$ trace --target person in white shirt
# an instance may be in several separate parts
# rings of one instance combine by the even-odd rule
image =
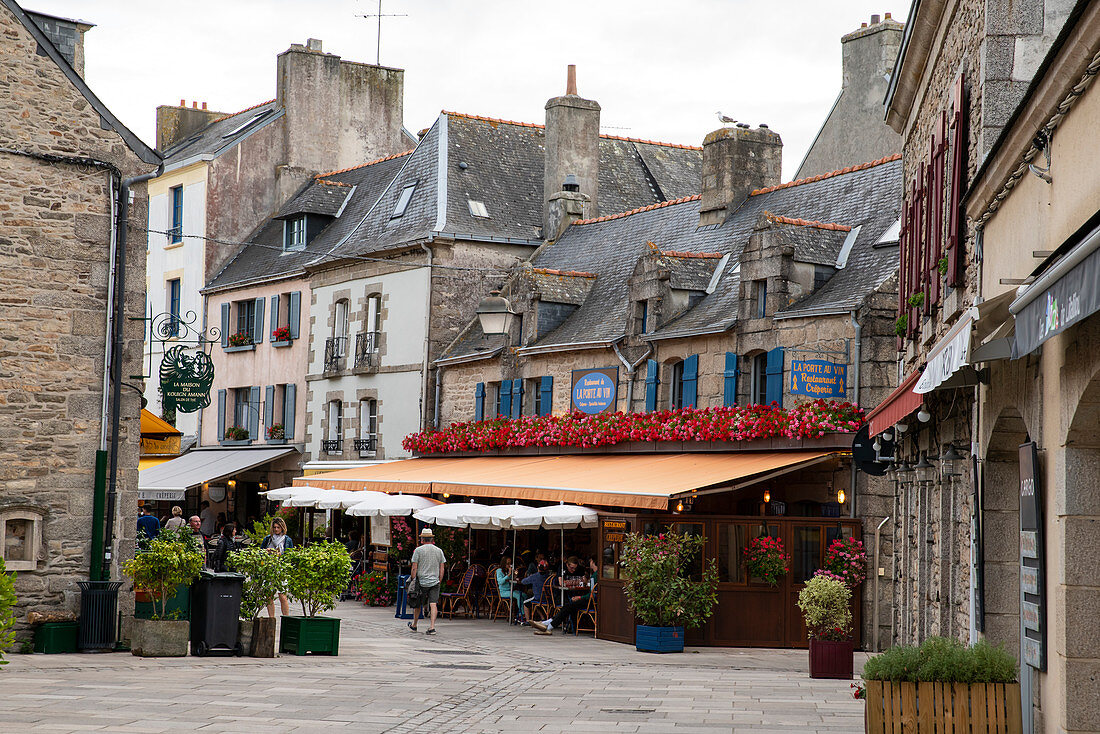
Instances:
[[[208,501],[203,501],[200,506],[201,531],[204,536],[211,537],[215,535],[217,514],[212,510]]]
[[[434,545],[434,532],[429,528],[424,528],[420,535],[421,545],[414,550],[412,557],[411,577],[415,577],[427,596],[430,614],[430,627],[425,634],[432,635],[436,634],[435,626],[438,613],[438,604],[446,559],[443,551]],[[414,610],[414,620],[407,625],[412,631],[416,632],[421,610],[418,604]]]

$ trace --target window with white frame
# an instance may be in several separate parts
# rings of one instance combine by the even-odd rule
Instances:
[[[306,216],[302,215],[284,221],[284,250],[289,251],[303,250],[306,245]]]
[[[342,401],[338,400],[333,400],[328,403],[327,439],[322,442],[322,449],[329,454],[342,454],[343,416],[343,410]]]
[[[6,569],[10,571],[32,571],[36,569],[39,558],[39,551],[42,546],[42,515],[36,511],[25,509],[0,510],[0,555],[4,558]]]
[[[356,441],[356,449],[360,456],[373,455],[377,452],[377,402],[373,399],[362,399],[359,404],[359,437]]]

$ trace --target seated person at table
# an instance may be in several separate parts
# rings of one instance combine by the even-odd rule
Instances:
[[[589,559],[588,564],[590,575],[586,576],[580,573],[580,561],[575,557],[570,557],[566,562],[566,571],[561,585],[567,600],[553,617],[545,622],[531,621],[530,625],[535,628],[534,634],[541,635],[551,635],[554,628],[559,627],[565,620],[573,617],[576,612],[585,608],[596,582],[597,566],[593,559]]]
[[[511,598],[517,610],[518,620],[521,623],[525,622],[522,603],[523,599],[523,593],[518,588],[514,588],[513,583],[514,574],[512,570],[511,559],[509,556],[503,556],[501,562],[500,566],[496,571],[496,578],[499,589],[499,594],[502,599],[507,599]]]
[[[546,563],[545,556],[541,550],[535,550],[533,559],[528,563],[526,571],[528,575],[534,574],[538,569],[540,564]]]
[[[532,595],[523,601],[523,608],[526,609],[526,604],[537,604],[541,603],[544,584],[549,572],[548,566],[545,560],[539,562],[535,571],[522,579],[520,583],[530,587]]]

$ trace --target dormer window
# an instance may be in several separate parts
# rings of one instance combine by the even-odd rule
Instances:
[[[284,220],[284,251],[296,251],[304,249],[306,245],[307,219],[306,215],[302,215],[290,219]]]
[[[399,218],[403,216],[410,202],[417,184],[413,183],[404,187],[401,193],[398,201],[390,218]]]
[[[486,207],[483,202],[474,200],[468,200],[468,207],[471,215],[478,218],[490,218]]]
[[[640,335],[645,335],[648,331],[648,301],[643,300],[639,302]]]

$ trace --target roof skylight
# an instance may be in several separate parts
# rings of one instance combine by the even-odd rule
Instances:
[[[485,205],[483,202],[474,200],[468,200],[468,205],[470,213],[472,216],[480,218],[489,218],[489,214]]]
[[[403,216],[410,202],[417,184],[415,182],[404,187],[401,193],[398,201],[391,216],[391,219]]]
[[[222,136],[224,138],[229,138],[234,136],[261,119],[267,115],[269,111],[264,111],[254,115],[244,122]]]

